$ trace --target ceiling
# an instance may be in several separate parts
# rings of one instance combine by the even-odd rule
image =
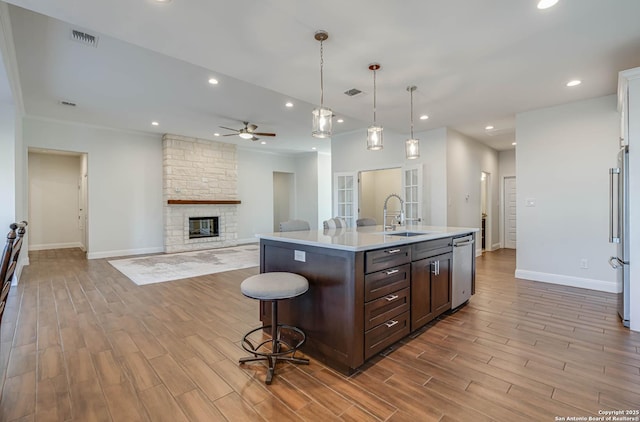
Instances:
[[[334,135],[359,130],[371,124],[373,112],[373,76],[367,65],[378,61],[383,68],[377,72],[377,121],[386,129],[405,136],[409,133],[409,97],[406,86],[417,85],[414,95],[415,133],[447,125],[498,150],[509,149],[515,137],[515,115],[520,112],[615,93],[618,71],[640,66],[640,0],[562,0],[553,8],[538,11],[535,0],[405,0],[401,3],[384,0],[326,0],[320,3],[291,0],[174,0],[160,4],[155,0],[55,0],[10,0],[10,16],[23,100],[27,115],[151,133],[171,133],[282,151],[329,151],[330,141],[311,138],[311,111],[320,101],[320,44],[313,38],[316,29],[328,30],[329,38],[324,44],[324,102],[344,123],[334,122]],[[277,132],[276,138],[264,138],[266,146],[234,136],[215,138],[214,133],[229,133],[218,126],[241,128],[243,120],[256,124],[259,132]],[[98,36],[97,47],[89,47],[70,38],[72,28]],[[343,93],[352,87],[364,92],[352,98]],[[564,86],[570,79],[581,79],[583,84],[572,88]],[[216,86],[206,83],[211,76],[220,81]],[[59,104],[62,100],[76,103],[76,108]],[[429,120],[418,120],[420,114],[430,115]]]

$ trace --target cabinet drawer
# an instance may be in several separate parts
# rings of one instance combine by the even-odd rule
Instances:
[[[385,322],[402,313],[410,310],[410,290],[408,287],[401,290],[367,303],[365,305],[365,331]]]
[[[365,268],[365,273],[370,273],[397,266],[402,265],[411,261],[411,248],[409,245],[393,247],[366,252],[365,259],[366,263]]]
[[[452,251],[452,238],[444,238],[442,239],[437,239],[413,244],[411,254],[413,262],[414,261],[438,255]]]
[[[410,282],[410,264],[406,264],[402,266],[386,269],[375,273],[369,274],[365,276],[365,301],[371,301],[388,295],[391,293],[409,286]]]
[[[365,359],[369,358],[383,350],[387,347],[403,338],[410,333],[409,324],[409,312],[405,312],[385,322],[366,332],[365,333]]]

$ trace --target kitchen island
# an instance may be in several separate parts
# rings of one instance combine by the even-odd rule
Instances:
[[[279,321],[299,327],[308,335],[303,351],[343,373],[351,373],[371,357],[451,309],[453,239],[472,234],[475,239],[476,228],[417,226],[403,226],[393,231],[384,231],[381,225],[365,227],[273,233],[259,235],[261,248],[260,261],[261,272],[285,271],[304,275],[309,280],[309,291],[303,295],[280,303],[279,308]],[[265,326],[270,323],[270,306],[263,302],[260,307],[261,320]],[[475,278],[475,252],[470,258],[471,289]]]

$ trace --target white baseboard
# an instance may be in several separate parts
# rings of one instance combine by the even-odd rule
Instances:
[[[34,245],[30,244],[28,248],[30,251],[34,251],[54,249],[77,248],[81,248],[84,246],[79,242],[69,242],[67,243],[61,243],[39,244]]]
[[[260,241],[260,239],[256,237],[253,237],[251,238],[237,239],[237,243],[240,244],[244,244],[259,243]]]
[[[492,249],[490,250],[494,251],[502,248],[502,244],[499,242],[500,243],[496,243],[492,245]]]
[[[154,253],[164,253],[164,247],[153,247],[151,248],[146,248],[123,250],[119,250],[96,252],[90,252],[86,255],[88,259],[99,259],[106,258],[119,257],[133,255],[149,254]]]
[[[621,293],[622,287],[616,282],[612,282],[601,280],[597,280],[578,277],[570,276],[516,269],[515,276],[517,278],[548,283],[561,285],[588,289],[602,291],[612,293]]]

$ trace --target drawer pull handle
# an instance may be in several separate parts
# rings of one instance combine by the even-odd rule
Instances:
[[[400,321],[394,320],[392,320],[385,323],[385,325],[389,328],[390,328],[396,325]]]
[[[399,296],[397,295],[390,295],[384,298],[386,299],[386,300],[390,302],[399,298]]]
[[[393,254],[398,253],[402,250],[400,249],[394,249],[385,251],[387,254]]]
[[[397,273],[400,271],[397,269],[392,269],[394,270],[390,270],[386,271],[387,276],[388,275],[392,275]]]

